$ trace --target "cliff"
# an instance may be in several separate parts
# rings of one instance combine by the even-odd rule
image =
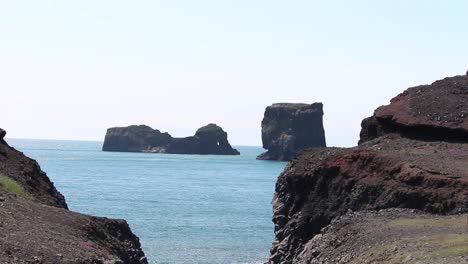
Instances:
[[[202,127],[197,130],[194,136],[182,138],[173,138],[169,133],[161,133],[160,131],[144,125],[136,126],[108,128],[103,145],[103,151],[138,152],[165,153],[178,154],[203,154],[226,155],[239,155],[240,153],[230,145],[227,139],[227,133],[220,127],[215,124],[209,124],[206,126]]]
[[[37,162],[27,157],[20,152],[11,147],[4,141],[4,137],[6,134],[5,130],[0,129],[0,175],[7,176],[18,182],[27,193],[31,194],[33,200],[44,204],[61,208],[67,208],[67,205],[62,194],[58,192],[53,184],[44,172],[40,168]]]
[[[326,147],[325,134],[323,126],[323,107],[322,103],[304,104],[277,103],[267,107],[262,122],[262,138],[263,148],[269,150],[256,158],[262,160],[291,160],[299,150],[310,147]]]
[[[437,81],[430,85],[424,85],[411,88],[408,89],[391,100],[391,104],[377,108],[373,116],[363,120],[362,126],[360,143],[370,140],[389,133],[397,133],[403,136],[420,140],[433,141],[441,140],[445,141],[464,142],[468,142],[468,104],[468,75],[447,78]]]
[[[452,215],[468,212],[468,140],[460,136],[466,123],[463,113],[468,94],[468,83],[460,82],[466,77],[456,77],[443,80],[432,85],[411,89],[392,100],[392,104],[377,109],[374,116],[365,120],[359,146],[345,149],[333,148],[320,148],[304,150],[288,165],[278,179],[273,202],[275,238],[268,263],[368,263],[373,259],[382,263],[400,263],[391,261],[420,258],[426,256],[423,249],[417,252],[391,251],[394,243],[406,235],[405,230],[412,230],[414,237],[422,239],[425,233],[436,236],[438,232],[422,229],[417,233],[417,228],[407,227],[403,229],[393,228],[392,237],[385,237],[382,232],[374,237],[366,232],[373,229],[373,221],[364,223],[366,218],[358,217],[354,221],[363,221],[363,225],[348,219],[346,224],[331,226],[346,214],[371,210],[369,219],[380,219],[377,212],[384,209],[399,208],[413,209],[423,213],[425,221],[437,221],[439,215]],[[436,256],[422,263],[451,263],[468,252],[449,251],[443,261]],[[409,211],[402,216],[389,209],[386,216],[394,218],[418,218]],[[364,247],[351,247],[359,238],[368,239]],[[389,243],[392,247],[378,248]],[[440,250],[447,248],[439,244]]]
[[[0,128],[0,234],[0,263],[91,263],[116,263],[143,264],[148,263],[141,248],[138,237],[133,234],[125,221],[91,216],[68,211],[64,197],[56,189],[45,173],[40,168],[37,162],[27,157],[7,144],[4,139],[5,131]]]

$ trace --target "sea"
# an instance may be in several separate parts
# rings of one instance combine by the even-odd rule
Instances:
[[[37,161],[66,199],[70,210],[98,216],[126,219],[132,230],[139,238],[149,263],[187,264],[201,263],[212,264],[246,264],[263,263],[267,260],[274,235],[271,204],[276,180],[287,163],[275,161],[259,161],[255,159],[257,155],[264,151],[261,147],[235,146],[242,154],[238,156],[204,155],[189,155],[107,152],[101,151],[103,142],[17,139],[6,139],[9,144]]]

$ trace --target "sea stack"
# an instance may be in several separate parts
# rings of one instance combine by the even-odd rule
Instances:
[[[276,103],[266,108],[262,124],[262,138],[263,148],[268,151],[258,156],[257,159],[264,160],[281,160],[286,161],[291,160],[295,156],[297,152],[305,148],[316,147],[326,147],[325,134],[323,124],[323,107],[322,103],[307,104],[297,103]]]
[[[182,138],[173,138],[168,132],[163,133],[146,125],[108,128],[103,145],[103,151],[134,152],[163,153],[178,154],[202,154],[225,155],[239,155],[240,153],[229,144],[227,137],[227,133],[220,127],[215,124],[209,124],[198,129],[194,136]]]
[[[363,121],[359,146],[351,148],[315,148],[301,151],[278,178],[273,201],[275,240],[271,250],[269,264],[328,263],[458,263],[467,254],[465,242],[459,242],[467,238],[466,217],[460,214],[468,212],[468,145],[467,128],[468,76],[455,76],[428,85],[411,88],[394,98],[389,105],[378,108],[373,116]]]

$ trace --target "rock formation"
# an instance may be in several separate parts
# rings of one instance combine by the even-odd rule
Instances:
[[[6,134],[5,130],[0,129],[0,175],[4,175],[9,177],[19,183],[26,192],[31,194],[34,201],[53,206],[67,209],[67,205],[62,194],[58,192],[53,184],[44,172],[40,168],[37,162],[25,156],[20,152],[11,147],[4,141],[4,137]]]
[[[230,145],[227,139],[227,133],[220,127],[215,124],[209,124],[198,129],[194,136],[182,138],[173,138],[169,133],[162,133],[158,130],[144,125],[136,126],[108,128],[103,146],[103,151],[139,152],[163,153],[182,154],[204,154],[227,155],[239,155],[239,152]]]
[[[424,85],[410,88],[391,100],[391,104],[384,106],[378,108],[372,117],[365,119],[362,123],[361,138],[360,143],[389,133],[397,133],[403,136],[421,140],[425,140],[432,141],[437,140],[461,142],[468,142],[468,106],[468,75],[463,76],[457,76],[437,81],[430,85]]]
[[[132,232],[125,221],[85,215],[69,211],[64,198],[56,189],[45,173],[40,168],[37,162],[27,157],[7,144],[4,139],[5,131],[0,128],[0,234],[0,263],[96,263],[115,263],[146,264],[147,260],[141,248],[139,240]]]
[[[269,263],[323,263],[362,263],[358,260],[368,260],[366,250],[381,250],[374,248],[349,249],[350,245],[345,239],[353,241],[350,237],[366,237],[367,229],[356,229],[348,236],[335,239],[332,245],[322,247],[318,246],[323,236],[327,235],[329,224],[349,212],[395,208],[406,208],[418,210],[424,213],[426,218],[434,220],[437,214],[456,214],[468,211],[468,137],[463,137],[467,122],[464,114],[468,100],[468,84],[464,75],[436,82],[432,85],[412,88],[394,99],[390,105],[377,109],[374,116],[364,120],[359,147],[345,149],[333,148],[320,148],[303,150],[285,169],[277,181],[273,203],[275,231],[275,241],[272,248]],[[388,254],[382,257],[381,262],[406,256],[386,249]],[[330,235],[334,236],[348,232],[353,225],[339,225],[340,230],[333,230]],[[383,245],[384,238],[372,241],[371,248]],[[397,236],[387,239],[399,240]],[[344,252],[347,246],[348,252]]]
[[[267,149],[268,151],[258,156],[257,159],[266,160],[291,160],[299,150],[310,147],[326,147],[325,135],[323,125],[323,106],[321,103],[303,104],[277,103],[267,107],[264,116],[262,123],[262,138],[263,148]]]

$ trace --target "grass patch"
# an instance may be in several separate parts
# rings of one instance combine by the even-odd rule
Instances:
[[[20,197],[27,199],[32,199],[32,195],[24,191],[22,187],[18,182],[11,178],[3,175],[0,175],[0,187],[1,187],[8,192],[15,194]]]
[[[427,238],[426,242],[430,244],[439,246],[440,248],[432,251],[430,255],[433,257],[439,257],[460,256],[464,256],[468,255],[468,234],[447,234],[445,235],[437,235]]]
[[[380,258],[384,256],[386,253],[390,251],[391,247],[391,245],[387,244],[383,244],[379,245],[375,245],[370,248],[364,252],[360,254],[357,258],[352,261],[352,263],[363,263],[371,261],[376,261]]]
[[[460,218],[440,219],[429,219],[425,218],[407,219],[397,219],[392,221],[391,223],[392,225],[401,226],[418,226],[425,227],[423,226],[434,227],[466,227],[467,223],[466,222],[466,218],[464,217],[458,217]]]

